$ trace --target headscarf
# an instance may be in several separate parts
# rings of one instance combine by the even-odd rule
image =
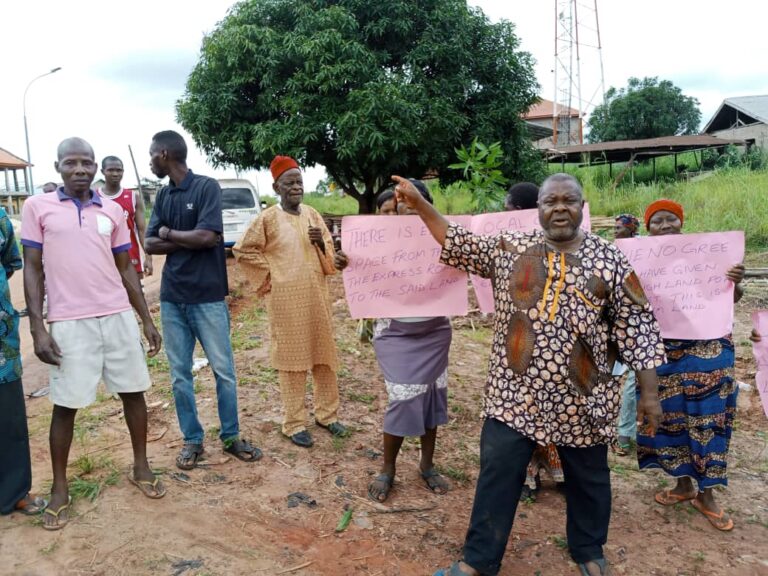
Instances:
[[[270,169],[274,181],[276,182],[283,173],[290,169],[299,168],[299,166],[295,159],[290,157],[277,155],[272,161],[270,165]]]
[[[394,186],[386,189],[377,196],[376,199],[377,208],[380,210],[384,203],[390,200],[395,197]]]
[[[682,225],[684,221],[684,213],[682,205],[672,200],[666,199],[660,199],[650,204],[645,211],[645,221],[646,229],[649,229],[650,221],[654,214],[660,211],[667,211],[672,213],[678,217]]]
[[[639,230],[640,222],[634,215],[630,214],[621,214],[615,217],[615,221],[623,226],[628,229],[633,237],[638,235]]]

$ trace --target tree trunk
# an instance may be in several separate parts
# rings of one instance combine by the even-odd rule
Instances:
[[[362,215],[369,214],[374,214],[376,210],[375,203],[375,191],[373,187],[367,184],[364,192],[358,199],[359,209],[358,214]]]

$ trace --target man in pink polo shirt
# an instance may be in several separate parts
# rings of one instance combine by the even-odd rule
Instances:
[[[53,193],[29,197],[23,208],[21,234],[24,257],[24,286],[35,352],[39,359],[51,365],[49,397],[54,406],[50,430],[50,445],[54,477],[49,507],[44,511],[43,528],[58,530],[68,522],[69,497],[66,470],[76,411],[94,402],[99,381],[103,379],[109,392],[121,395],[135,459],[127,478],[149,498],[161,498],[166,490],[153,473],[146,459],[147,414],[144,393],[150,385],[140,334],[131,306],[140,317],[149,346],[148,356],[153,356],[160,350],[161,338],[153,323],[129,256],[130,236],[122,210],[117,204],[93,192],[90,187],[97,170],[93,149],[81,138],[69,138],[59,145],[56,166],[64,184]],[[45,288],[48,293],[48,331],[43,320],[42,307]]]

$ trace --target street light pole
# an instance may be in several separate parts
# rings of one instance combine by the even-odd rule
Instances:
[[[27,185],[29,194],[33,194],[34,190],[32,174],[32,167],[28,129],[26,109],[26,99],[27,93],[32,84],[39,79],[57,72],[61,70],[61,67],[56,67],[47,72],[36,77],[31,80],[26,87],[24,92],[23,99],[24,128],[25,134],[28,168],[28,172]]]

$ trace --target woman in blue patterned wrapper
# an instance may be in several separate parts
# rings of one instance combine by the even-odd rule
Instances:
[[[640,469],[658,467],[678,480],[674,488],[657,493],[654,498],[660,505],[671,505],[688,501],[709,520],[714,527],[723,531],[733,530],[733,520],[714,500],[713,487],[727,485],[726,465],[735,412],[738,387],[734,379],[734,347],[731,335],[711,340],[664,340],[667,363],[658,368],[659,392],[663,413],[662,422],[654,437],[638,433],[638,454]],[[670,200],[659,200],[648,207],[645,214],[645,224],[651,236],[681,234],[684,218],[683,206]],[[738,301],[744,293],[741,284],[744,274],[744,266],[738,263],[727,272],[727,277],[735,284],[734,301]]]
[[[0,514],[7,514],[18,511],[28,514],[37,514],[45,508],[46,502],[31,495],[31,465],[24,395],[21,377],[22,373],[19,334],[19,317],[12,305],[8,280],[16,270],[22,269],[22,262],[11,222],[4,209],[0,208],[0,482]]]

